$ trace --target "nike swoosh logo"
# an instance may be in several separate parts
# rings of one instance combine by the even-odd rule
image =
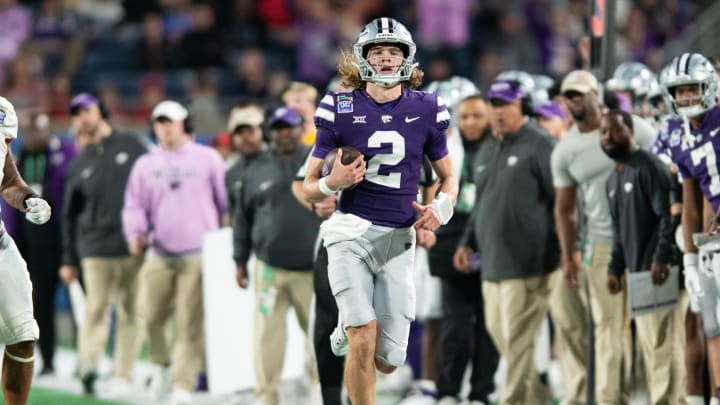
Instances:
[[[405,118],[405,122],[408,123],[410,123],[414,121],[419,119],[420,118],[419,116],[417,117],[410,118],[406,116]]]
[[[714,137],[717,133],[719,130],[720,132],[720,128],[716,128],[716,129],[710,131],[710,137]]]

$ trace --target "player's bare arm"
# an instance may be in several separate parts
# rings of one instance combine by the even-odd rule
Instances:
[[[27,185],[20,175],[15,164],[14,160],[9,148],[8,148],[3,169],[4,173],[2,184],[0,184],[0,195],[12,206],[21,211],[26,211],[26,208],[24,204],[26,197],[34,194],[33,190]]]
[[[561,264],[566,287],[571,288],[577,288],[579,284],[577,276],[579,269],[574,259],[574,247],[576,236],[577,221],[576,214],[576,187],[560,187],[555,189],[556,194],[555,207],[555,221],[562,253],[561,260]]]
[[[323,190],[320,185],[320,176],[323,164],[323,160],[316,157],[311,157],[308,163],[307,173],[303,185],[306,200],[311,203],[320,202],[333,193],[349,187],[360,182],[364,179],[366,168],[366,163],[363,156],[359,156],[350,165],[342,165],[342,150],[340,147],[330,175],[326,176],[324,182],[327,189]]]
[[[317,202],[311,203],[305,199],[303,188],[303,181],[293,181],[291,189],[293,194],[299,203],[309,211],[313,212],[319,217],[324,219],[329,218],[331,214],[335,212],[337,203],[337,195],[334,194],[325,198],[324,200]]]
[[[421,229],[416,229],[416,239],[417,245],[428,249],[433,247],[437,241],[436,234],[432,231]],[[439,189],[440,184],[437,180],[433,185],[422,187],[422,197],[421,201],[423,205],[431,204]]]
[[[682,222],[683,236],[685,243],[685,253],[697,253],[697,248],[694,243],[692,237],[693,234],[702,231],[702,225],[703,199],[702,194],[695,180],[690,178],[683,179],[683,199]]]
[[[418,218],[414,225],[415,229],[426,229],[434,232],[439,226],[446,223],[452,215],[452,208],[456,201],[458,190],[458,181],[452,170],[452,162],[450,156],[446,156],[436,161],[432,162],[433,167],[439,178],[440,186],[440,191],[437,197],[431,204],[423,205],[412,202],[418,211]]]

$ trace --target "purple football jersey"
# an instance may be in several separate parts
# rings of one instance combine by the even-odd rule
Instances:
[[[342,146],[351,146],[363,153],[368,164],[365,179],[354,188],[343,191],[337,207],[341,212],[354,214],[370,221],[374,224],[396,228],[411,226],[415,220],[417,214],[412,204],[416,199],[420,174],[423,163],[423,155],[427,155],[431,161],[439,160],[448,154],[445,130],[449,127],[450,116],[444,102],[434,94],[404,89],[400,99],[390,108],[378,104],[372,100],[365,90],[356,90],[348,93],[328,93],[321,101],[316,112],[314,121],[317,129],[316,141],[313,156],[322,159],[334,148]]]
[[[715,106],[705,114],[700,129],[696,130],[691,129],[689,135],[682,119],[672,118],[662,124],[656,144],[657,148],[662,150],[670,156],[673,162],[677,165],[682,178],[691,178],[697,181],[706,199],[710,202],[714,212],[717,212],[720,205],[720,177],[718,156],[720,156],[720,130],[720,107]]]

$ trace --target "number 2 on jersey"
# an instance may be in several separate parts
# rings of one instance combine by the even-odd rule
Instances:
[[[710,179],[709,191],[714,196],[720,194],[720,176],[718,172],[717,160],[714,148],[712,142],[707,142],[702,147],[694,149],[691,153],[692,162],[694,166],[698,166],[704,158],[707,170],[707,174]]]
[[[393,166],[399,164],[405,156],[405,140],[398,132],[394,131],[376,131],[368,140],[368,148],[379,148],[384,144],[390,143],[392,146],[392,153],[386,153],[378,154],[369,159],[365,179],[376,184],[391,188],[399,189],[401,182],[401,172],[393,172],[386,174],[379,174],[380,165],[386,165]]]

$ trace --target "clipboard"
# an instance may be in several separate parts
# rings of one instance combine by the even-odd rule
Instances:
[[[634,317],[658,311],[672,308],[678,303],[679,293],[679,280],[678,273],[679,269],[676,265],[669,268],[669,275],[665,282],[661,285],[657,285],[653,284],[650,271],[627,273],[627,282],[628,300],[630,307],[630,316]]]

